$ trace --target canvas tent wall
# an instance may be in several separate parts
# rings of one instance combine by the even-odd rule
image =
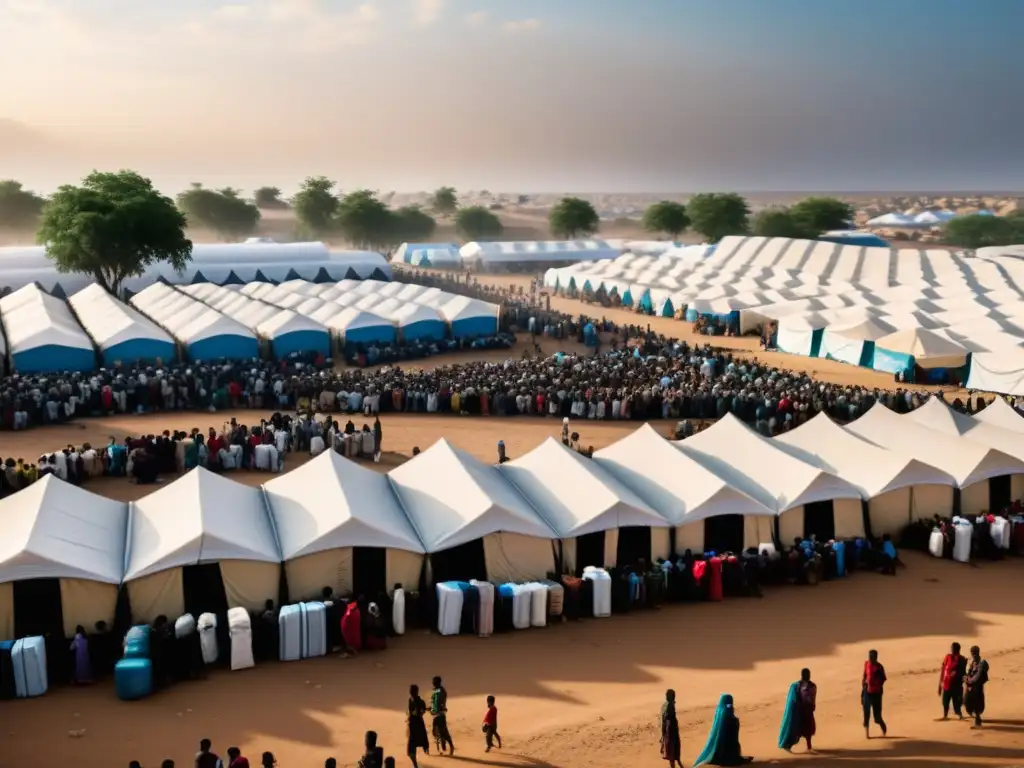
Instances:
[[[795,458],[783,450],[770,439],[762,437],[731,414],[727,414],[710,428],[674,445],[709,470],[728,479],[732,485],[779,514],[779,543],[785,544],[813,533],[822,538],[822,528],[843,528],[848,520],[861,517],[861,492],[852,484],[818,467]],[[763,517],[748,516],[745,520],[745,547],[755,546],[775,539],[774,531],[766,525]]]
[[[965,385],[970,389],[985,392],[1024,396],[1024,348],[1015,348],[997,352],[972,354],[969,376]]]
[[[351,307],[341,307],[335,304],[333,308],[325,307],[313,314],[312,318],[323,323],[327,328],[339,334],[344,344],[369,344],[373,343],[392,344],[396,338],[396,327],[393,322],[376,314]]]
[[[255,333],[240,323],[183,292],[164,283],[155,283],[132,297],[130,303],[173,335],[185,348],[190,359],[196,361],[223,359],[243,360],[259,358],[259,344]]]
[[[123,575],[128,508],[126,504],[90,493],[51,474],[16,493],[0,501],[0,637],[7,639],[51,633],[58,637],[72,637],[79,623],[90,630],[98,620],[113,625],[119,585]]]
[[[111,367],[118,362],[129,364],[139,361],[152,363],[158,360],[169,363],[176,359],[176,346],[172,337],[155,323],[130,306],[110,294],[96,283],[69,297],[68,303],[73,308],[78,319],[100,351],[105,367]]]
[[[947,515],[952,513],[955,479],[947,473],[898,451],[878,446],[852,434],[833,422],[824,412],[795,429],[777,436],[773,442],[792,456],[847,480],[856,487],[867,501],[871,536],[898,535],[908,523],[936,514]],[[853,515],[842,521],[837,519],[836,536],[844,538],[865,535],[864,523]]]
[[[913,328],[894,332],[875,341],[873,368],[884,372],[893,373],[911,370],[916,366],[925,369],[956,369],[964,367],[967,363],[968,353],[964,347],[956,342],[923,328]]]
[[[450,243],[403,243],[396,251],[392,258],[394,262],[404,263],[423,268],[443,268],[448,269],[461,267],[462,261],[458,245]]]
[[[824,358],[866,367],[872,367],[874,359],[875,341],[895,331],[896,329],[878,320],[878,318],[863,314],[858,319],[831,324],[824,329],[821,342],[819,356]]]
[[[77,321],[65,302],[46,293],[34,284],[30,284],[0,299],[0,315],[6,335],[12,370],[22,373],[41,373],[61,371],[85,372],[96,369],[96,354],[90,338]]]
[[[424,547],[393,492],[388,478],[344,458],[330,449],[311,461],[263,485],[266,499],[280,542],[291,600],[318,599],[323,587],[330,586],[337,595],[366,595],[372,599],[381,591],[391,591],[395,585],[401,585],[408,591],[418,591],[424,559]]]
[[[610,475],[604,468],[549,437],[540,445],[521,457],[500,465],[499,470],[545,519],[562,540],[563,570],[579,571],[587,565],[613,566],[621,561],[632,566],[640,556],[652,563],[657,557],[667,557],[670,543],[669,523],[630,489]]]
[[[200,467],[130,505],[127,561],[125,576],[134,621],[150,622],[160,614],[173,618],[186,612],[223,614],[233,607],[243,607],[250,611],[261,609],[267,599],[276,599],[279,593],[281,555],[261,489],[237,483]]]
[[[439,307],[440,314],[450,325],[453,338],[460,339],[466,339],[496,335],[498,331],[498,317],[499,309],[498,305],[463,296],[455,296]]]
[[[416,304],[407,304],[394,311],[384,314],[396,321],[402,337],[406,342],[413,341],[436,341],[446,338],[446,328],[445,323],[438,311],[429,307]]]
[[[990,449],[963,438],[950,437],[893,412],[880,403],[876,403],[870,410],[855,421],[844,427],[847,431],[881,447],[894,449],[944,471],[955,479],[960,490],[959,511],[963,514],[975,514],[989,507],[989,479],[1024,472],[1024,463],[1001,451]]]
[[[733,487],[724,479],[676,448],[654,430],[648,423],[630,434],[594,454],[594,461],[639,497],[675,527],[673,553],[743,550],[743,518],[748,515],[774,519],[775,511]]]
[[[806,317],[787,317],[780,320],[777,327],[776,346],[782,352],[812,357],[818,357],[819,355],[824,327],[824,323],[809,322]]]
[[[409,461],[390,471],[388,476],[400,502],[430,555],[432,581],[481,579],[499,582],[543,579],[556,568],[554,532],[538,513],[501,475],[495,467],[485,464],[442,439]]]

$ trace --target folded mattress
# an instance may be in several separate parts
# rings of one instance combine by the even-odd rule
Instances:
[[[392,598],[392,624],[396,636],[400,636],[405,634],[406,626],[406,598],[404,589],[399,586],[395,588]]]
[[[944,538],[940,529],[938,528],[934,528],[929,535],[928,548],[931,555],[937,558],[942,558],[944,551]]]
[[[217,629],[218,625],[217,618],[214,613],[204,613],[199,616],[197,623],[197,629],[199,633],[204,664],[208,665],[212,665],[217,663],[219,656],[219,651],[217,637]]]
[[[513,584],[513,627],[516,629],[526,629],[530,627],[531,611],[532,606],[530,589],[525,585],[519,584]]]
[[[561,617],[564,609],[564,588],[562,584],[550,580],[546,580],[542,582],[547,587],[548,593],[548,613],[549,617]]]
[[[24,698],[40,696],[46,693],[48,686],[46,649],[44,638],[39,636],[17,639],[12,648],[11,655],[17,698]]]
[[[327,654],[327,614],[325,605],[321,602],[306,602],[301,605],[302,629],[302,658],[309,658],[323,656]]]
[[[593,615],[596,618],[611,616],[612,592],[612,583],[610,575],[603,569],[591,566],[584,569],[583,580],[591,582],[593,589]]]
[[[151,629],[149,625],[141,624],[130,628],[125,637],[123,658],[150,658]]]
[[[437,631],[443,636],[458,635],[461,623],[464,595],[457,582],[444,582],[436,584],[437,606]]]
[[[242,607],[236,607],[229,610],[227,614],[230,640],[230,667],[232,671],[250,668],[254,666],[253,645],[251,619],[247,610]]]
[[[151,695],[153,688],[153,680],[152,661],[147,658],[123,658],[116,664],[114,672],[116,696],[123,701],[135,701]]]
[[[479,637],[487,637],[494,633],[495,589],[493,584],[483,581],[473,580],[469,582],[477,589],[479,596],[479,608],[477,612],[476,632]]]
[[[955,535],[953,549],[953,559],[959,562],[965,563],[970,561],[970,557],[973,537],[973,526],[968,522],[964,521],[962,522],[957,522],[954,526]]]
[[[302,659],[303,638],[302,640],[303,620],[302,611],[300,605],[288,605],[281,608],[278,619],[279,643],[279,655],[281,661],[292,661]]]
[[[175,621],[174,628],[176,638],[185,638],[197,631],[197,626],[195,618],[190,614],[184,614]]]
[[[996,517],[991,524],[990,531],[993,541],[998,549],[1003,550],[1009,550],[1011,542],[1011,534],[1009,521],[1005,518],[1000,517]]]
[[[495,629],[496,632],[508,632],[513,629],[514,607],[514,588],[512,584],[504,584],[497,587],[495,599],[494,619]]]
[[[7,700],[16,698],[17,694],[12,657],[13,647],[16,641],[0,641],[0,700]]]
[[[529,590],[531,602],[531,617],[530,622],[532,627],[546,627],[548,614],[548,588],[544,583],[534,582],[526,585]]]

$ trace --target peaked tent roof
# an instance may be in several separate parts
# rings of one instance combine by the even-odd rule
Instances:
[[[968,352],[963,346],[930,330],[918,327],[900,330],[883,337],[876,339],[876,346],[880,348],[908,354],[923,360],[938,358],[949,358],[953,360],[964,357]]]
[[[499,470],[544,516],[560,537],[572,537],[615,528],[631,526],[664,527],[669,523],[635,493],[605,470],[601,465],[580,455],[549,436],[541,445],[522,456],[499,466]]]
[[[126,581],[176,567],[223,560],[281,561],[279,549],[261,489],[233,482],[200,466],[166,486],[133,503],[130,511],[128,561],[125,576]]]
[[[497,469],[454,447],[442,439],[411,460],[390,471],[388,476],[406,512],[430,553],[452,548],[497,532],[507,532],[548,539],[556,538],[556,534],[524,497],[500,475]]]
[[[970,417],[974,421],[988,424],[1015,432],[1024,433],[1024,418],[1015,408],[1011,406],[1001,397],[997,397],[983,409]]]
[[[315,459],[264,484],[263,488],[280,542],[283,560],[288,560],[336,548],[362,546],[398,549],[421,553],[424,548],[393,492],[387,477],[348,460],[333,451],[326,451]]]
[[[986,448],[982,445],[962,438],[950,436],[936,429],[921,425],[912,419],[897,414],[880,403],[876,403],[868,412],[843,428],[881,447],[894,449],[908,454],[953,476],[961,488],[999,475],[1024,473],[1024,463],[1003,452]]]
[[[594,460],[610,474],[629,488],[672,524],[680,525],[726,514],[761,515],[775,516],[775,509],[766,506],[731,485],[725,480],[673,446],[647,423],[634,432],[594,454]]]
[[[769,439],[763,437],[748,427],[730,413],[711,427],[683,441],[672,443],[679,449],[738,488],[778,513],[813,502],[846,498],[862,498],[860,491],[852,484],[819,468],[794,457]]]
[[[989,448],[1002,452],[1020,460],[1024,460],[1024,434],[975,420],[965,414],[958,413],[936,397],[932,397],[924,405],[901,417],[954,437],[961,437]]]
[[[96,495],[64,481],[51,474],[0,502],[0,583],[31,578],[80,578],[114,584],[120,583],[123,575],[128,504]]]
[[[878,446],[845,430],[822,412],[806,423],[789,432],[777,436],[773,442],[796,458],[830,472],[847,480],[857,487],[866,499],[891,491],[915,485],[931,484],[956,486],[956,480],[946,472],[899,452]]]

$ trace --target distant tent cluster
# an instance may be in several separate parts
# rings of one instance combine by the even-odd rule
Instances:
[[[575,241],[527,241],[469,242],[460,249],[461,261],[467,266],[485,270],[496,267],[518,265],[566,264],[574,262],[600,261],[614,259],[622,254],[622,250],[602,240],[579,240]]]
[[[582,263],[546,271],[544,284],[558,291],[602,292],[646,313],[695,321],[702,315],[743,333],[760,332],[768,325],[775,326],[777,348],[790,353],[833,359],[890,373],[901,373],[932,381],[958,380],[978,389],[1024,395],[1024,261],[1000,248],[971,255],[943,250],[896,249],[784,238],[726,237],[709,254],[698,260],[672,258],[673,250],[656,257],[627,254],[610,261]]]
[[[400,584],[408,589],[448,581],[524,582],[545,579],[552,573],[579,573],[587,567],[648,562],[686,551],[735,551],[812,536],[825,540],[896,534],[919,517],[999,510],[1024,492],[1024,419],[1000,399],[975,417],[956,414],[935,398],[916,411],[900,416],[880,404],[845,428],[820,415],[776,439],[764,438],[730,415],[684,442],[666,441],[647,424],[588,459],[550,438],[523,456],[494,467],[442,441],[383,476],[330,451],[256,489],[198,468],[132,504],[111,501],[51,476],[0,502],[0,637],[72,632],[76,624],[111,623],[118,605],[139,623],[159,616],[260,608],[267,598],[285,602],[315,597],[325,585],[339,594],[376,594]]]
[[[957,217],[957,213],[947,210],[928,210],[916,213],[904,213],[892,212],[880,215],[869,220],[866,225],[870,228],[915,228],[940,226]],[[993,215],[990,211],[977,211],[979,215]]]

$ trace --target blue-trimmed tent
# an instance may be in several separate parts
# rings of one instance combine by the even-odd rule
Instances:
[[[50,295],[34,284],[29,284],[0,300],[0,311],[6,335],[13,370],[22,373],[40,373],[64,371],[81,372],[95,370],[96,356],[92,341],[73,315],[66,302]]]
[[[159,361],[170,363],[177,358],[177,349],[173,338],[165,330],[138,311],[110,294],[98,285],[94,284],[73,295],[68,301],[79,321],[92,338],[100,352],[105,366],[111,367],[116,363],[152,362]]]
[[[440,306],[439,310],[441,315],[450,325],[453,338],[459,339],[492,336],[496,335],[498,331],[498,309],[497,305],[462,296],[456,296],[448,302]]]

